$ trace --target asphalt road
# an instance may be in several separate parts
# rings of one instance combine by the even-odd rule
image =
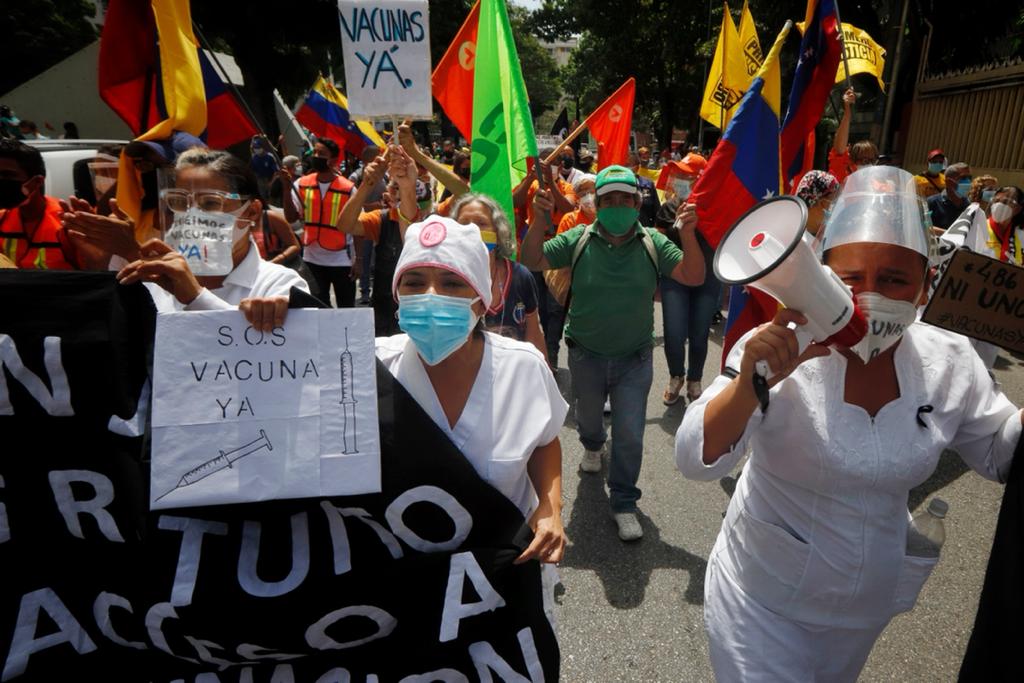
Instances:
[[[720,526],[733,482],[704,483],[685,480],[674,467],[673,438],[685,410],[684,399],[667,409],[660,399],[669,377],[660,338],[655,352],[654,383],[649,398],[640,508],[645,537],[632,545],[619,541],[609,510],[604,475],[583,474],[577,469],[583,452],[570,414],[562,433],[564,516],[569,545],[560,569],[564,591],[559,593],[557,614],[563,681],[713,681],[702,619],[704,575],[708,556]],[[946,522],[947,538],[939,564],[925,586],[913,611],[896,617],[877,642],[860,680],[865,681],[955,681],[972,627],[1003,488],[971,472],[953,453],[946,453],[932,479],[910,493],[910,508],[915,509],[936,493],[951,505]],[[1024,361],[1002,353],[995,372],[1008,396],[1019,405],[1024,401]],[[715,328],[704,375],[705,387],[713,379],[720,364],[721,336]],[[563,345],[558,381],[567,397],[570,383]],[[661,332],[660,305],[656,305],[656,331]]]

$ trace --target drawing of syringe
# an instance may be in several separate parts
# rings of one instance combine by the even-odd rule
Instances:
[[[356,401],[354,394],[353,358],[348,345],[348,327],[345,331],[346,347],[340,358],[341,389],[342,399],[340,403],[343,407],[343,454],[349,454],[358,453],[356,434]]]
[[[175,488],[160,496],[155,500],[159,500],[176,490],[193,484],[219,471],[232,467],[234,462],[265,448],[269,451],[274,450],[264,430],[260,429],[258,438],[248,443],[229,451],[219,450],[218,456],[199,465],[185,473],[181,478]]]

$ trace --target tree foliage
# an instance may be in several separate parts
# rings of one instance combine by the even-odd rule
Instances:
[[[0,93],[7,92],[90,44],[99,36],[90,21],[96,9],[86,0],[13,0],[4,4],[0,26],[0,61],[3,65],[0,75]]]

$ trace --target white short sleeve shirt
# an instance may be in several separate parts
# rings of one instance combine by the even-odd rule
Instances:
[[[568,408],[542,356],[531,344],[484,332],[485,345],[483,360],[465,407],[455,426],[450,426],[419,356],[412,341],[405,334],[376,338],[376,354],[388,369],[468,459],[478,474],[512,501],[527,518],[539,501],[526,470],[534,450],[553,441],[560,433]]]

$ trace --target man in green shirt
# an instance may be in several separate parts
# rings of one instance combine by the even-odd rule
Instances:
[[[553,206],[549,191],[538,191],[534,200],[534,217],[522,246],[522,262],[533,271],[569,267],[573,270],[565,331],[580,440],[585,450],[581,468],[584,472],[599,472],[606,435],[603,419],[605,397],[611,398],[612,443],[608,473],[611,509],[622,541],[638,540],[643,534],[635,509],[641,492],[637,485],[642,462],[647,399],[653,379],[653,297],[662,273],[690,287],[702,284],[705,275],[704,260],[695,236],[696,214],[692,206],[682,203],[676,217],[683,251],[656,230],[642,227],[637,220],[642,199],[634,172],[621,166],[610,166],[599,172],[596,182],[597,221],[590,226],[578,226],[544,243],[544,235]]]

